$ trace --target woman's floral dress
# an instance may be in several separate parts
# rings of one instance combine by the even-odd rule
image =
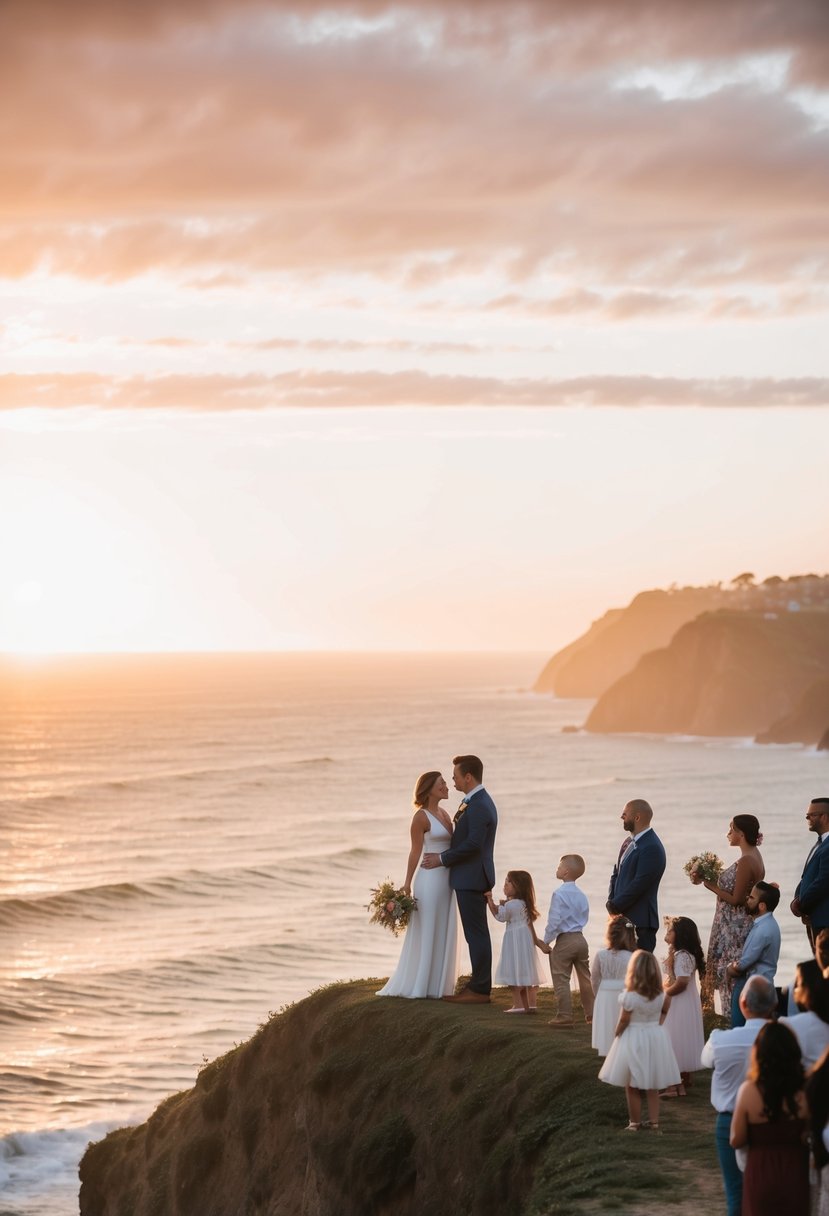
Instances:
[[[730,1016],[731,996],[735,981],[725,974],[728,965],[739,960],[752,920],[744,905],[733,906],[718,897],[709,939],[705,976],[702,982],[700,993],[704,1010],[712,1011],[714,1007],[714,992],[719,991],[722,1011],[725,1016]],[[717,884],[728,892],[733,892],[736,880],[737,866],[736,862],[722,872]]]

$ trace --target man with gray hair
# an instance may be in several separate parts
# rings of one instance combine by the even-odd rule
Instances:
[[[702,1066],[714,1069],[711,1090],[711,1102],[717,1112],[715,1130],[716,1147],[724,1185],[728,1216],[741,1216],[743,1176],[737,1164],[736,1155],[729,1142],[732,1117],[739,1089],[744,1080],[754,1042],[761,1028],[773,1018],[777,1003],[776,992],[771,982],[762,975],[753,975],[746,983],[739,997],[740,1008],[746,1020],[745,1024],[728,1030],[714,1030],[703,1049],[701,1059]]]

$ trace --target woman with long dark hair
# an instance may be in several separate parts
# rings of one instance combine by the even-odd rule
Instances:
[[[726,838],[731,846],[740,849],[740,858],[722,873],[716,882],[704,880],[698,875],[691,873],[691,881],[697,885],[701,884],[718,897],[710,933],[705,976],[701,990],[703,1008],[713,1011],[715,990],[719,992],[722,1012],[726,1017],[730,1016],[734,980],[726,974],[728,965],[740,956],[752,919],[745,907],[745,900],[755,883],[764,878],[765,868],[758,846],[762,841],[759,822],[754,815],[745,814],[735,816],[730,823]]]
[[[829,1049],[827,1049],[808,1076],[806,1084],[806,1095],[809,1108],[810,1136],[814,1166],[817,1174],[812,1202],[812,1216],[829,1216]]]
[[[748,1149],[743,1183],[742,1216],[808,1216],[810,1207],[807,1135],[809,1112],[804,1087],[804,1076],[799,1045],[795,1036],[787,1027],[771,1022],[761,1029],[753,1046],[747,1079],[740,1087],[732,1120],[730,1143],[734,1149]]]
[[[669,1088],[663,1097],[684,1097],[691,1082],[691,1074],[699,1069],[704,1040],[702,1011],[696,977],[704,978],[706,965],[697,927],[694,921],[684,916],[666,917],[666,942],[669,948],[667,957],[662,961],[665,974],[663,984],[665,993],[672,998],[665,1024],[681,1074],[681,1082],[679,1086]]]

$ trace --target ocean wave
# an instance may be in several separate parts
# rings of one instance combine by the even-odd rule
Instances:
[[[112,912],[135,902],[180,903],[183,897],[191,900],[214,899],[221,890],[233,891],[272,883],[278,880],[284,884],[302,885],[291,872],[290,861],[269,866],[238,867],[222,870],[189,870],[176,875],[161,876],[137,881],[99,884],[36,896],[0,900],[0,927],[13,927],[29,920],[46,920],[72,914],[94,916],[96,912]]]
[[[20,1211],[14,1205],[38,1198],[43,1202],[42,1212],[62,1210],[66,1199],[77,1194],[77,1166],[90,1141],[99,1140],[115,1128],[144,1117],[142,1113],[131,1111],[129,1116],[115,1121],[89,1123],[81,1127],[57,1130],[15,1131],[0,1138],[0,1191],[5,1212]]]
[[[122,795],[144,787],[163,786],[167,783],[190,784],[222,778],[236,777],[241,785],[264,787],[268,778],[288,769],[301,769],[332,765],[336,762],[330,755],[254,763],[243,762],[220,765],[198,764],[168,771],[154,770],[150,772],[79,780],[58,774],[48,778],[39,776],[24,782],[18,777],[9,785],[0,782],[0,805],[26,802],[28,815],[39,806],[46,809],[51,805],[64,802],[81,795],[88,798],[100,791]]]

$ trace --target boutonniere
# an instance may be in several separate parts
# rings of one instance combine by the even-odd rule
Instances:
[[[468,804],[467,800],[463,800],[459,805],[457,810],[452,821],[456,824],[464,814],[467,808]]]

